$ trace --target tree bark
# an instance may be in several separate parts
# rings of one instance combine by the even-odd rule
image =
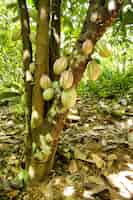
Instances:
[[[32,103],[32,87],[31,83],[26,81],[26,71],[29,70],[29,66],[32,61],[32,46],[29,35],[30,33],[30,25],[28,11],[26,3],[26,0],[18,0],[19,9],[20,13],[21,26],[21,30],[23,45],[23,55],[24,73],[25,88],[26,104],[26,111],[27,129],[27,135],[25,143],[26,143],[26,162],[27,164],[30,162],[31,148],[32,139],[31,134],[31,130],[30,121],[31,117]]]
[[[60,25],[61,9],[61,0],[51,0],[50,11],[50,28],[51,30],[50,39],[49,50],[50,48],[49,59],[49,64],[50,76],[53,81],[55,78],[55,76],[53,72],[53,65],[55,61],[60,55]]]
[[[44,138],[43,134],[44,119],[46,112],[45,107],[45,103],[42,96],[42,91],[40,87],[40,78],[43,73],[48,74],[49,72],[49,0],[39,0],[37,8],[38,8],[37,30],[36,53],[36,62],[35,81],[33,89],[32,104],[31,128],[32,138],[32,148],[35,147],[36,154],[32,152],[31,158],[32,156],[31,162],[29,168],[29,173],[31,180],[37,182],[35,181],[40,180],[43,178],[44,170],[42,165],[43,162],[36,158],[38,154],[42,152],[41,146],[40,148],[43,138]],[[37,119],[36,123],[34,127],[32,125],[32,120],[34,120],[34,112],[37,116]]]

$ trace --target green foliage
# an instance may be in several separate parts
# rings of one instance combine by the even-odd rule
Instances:
[[[88,83],[81,82],[79,88],[80,93],[85,94],[90,93],[96,94],[107,97],[111,95],[111,91],[115,96],[119,89],[123,92],[129,89],[131,85],[132,81],[132,72],[130,72],[130,76],[126,70],[132,66],[132,62],[131,58],[133,53],[132,48],[132,20],[133,12],[130,0],[125,0],[119,17],[116,23],[114,23],[112,27],[108,29],[103,38],[106,41],[112,44],[112,49],[113,53],[111,57],[106,59],[101,58],[96,52],[93,54],[94,58],[99,60],[103,72],[99,79],[95,82],[89,80]],[[25,102],[24,93],[23,73],[22,54],[22,46],[20,26],[19,15],[19,11],[17,3],[17,0],[5,0],[0,2],[0,60],[0,103],[7,101],[12,101],[16,102],[14,107],[17,112],[20,113],[24,111]],[[66,55],[71,54],[72,50],[81,30],[82,25],[85,18],[88,5],[88,1],[84,0],[62,0],[61,11],[61,54]],[[30,19],[31,25],[31,32],[30,36],[32,41],[33,47],[33,54],[35,54],[36,23],[37,9],[37,0],[27,0]],[[120,67],[123,66],[121,71]],[[110,66],[110,68],[106,66]]]
[[[73,48],[81,30],[83,22],[86,16],[86,12],[88,7],[88,2],[85,0],[68,0],[70,1],[65,0],[61,2],[63,3],[62,4],[61,29],[61,47],[62,53],[68,55],[66,54],[71,54]]]
[[[20,40],[13,39],[13,37],[16,38],[16,33],[20,32],[19,33],[20,37],[21,36],[20,27],[19,21],[18,20],[14,22],[14,19],[17,19],[17,7],[15,3],[15,1],[5,1],[5,5],[0,3],[0,19],[1,17],[0,24],[0,29],[2,30],[0,33],[0,103],[8,102],[11,101],[20,102],[20,97],[23,93],[24,92],[23,85],[23,81],[22,60],[21,51],[22,47],[21,42]],[[8,8],[8,13],[7,11]]]
[[[129,69],[126,73],[122,73],[110,70],[109,68],[104,69],[104,70],[100,77],[97,81],[89,81],[85,82],[82,80],[79,85],[78,89],[78,93],[82,96],[90,96],[90,95],[99,97],[108,98],[113,98],[125,95],[129,93],[131,93],[133,86],[133,68]]]

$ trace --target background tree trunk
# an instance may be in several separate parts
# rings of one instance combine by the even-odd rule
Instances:
[[[26,106],[26,117],[27,123],[26,121],[27,129],[27,135],[25,143],[26,145],[26,164],[28,165],[30,161],[31,151],[32,138],[31,133],[31,122],[30,124],[31,119],[32,103],[32,87],[31,83],[26,81],[26,71],[29,70],[29,66],[32,61],[32,46],[29,35],[30,35],[30,25],[28,11],[26,4],[26,0],[18,0],[19,10],[20,10],[21,28],[21,32],[23,44],[23,55],[24,73],[25,88]]]

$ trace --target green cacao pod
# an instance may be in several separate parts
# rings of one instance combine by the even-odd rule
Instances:
[[[44,74],[43,74],[40,79],[40,86],[42,89],[46,89],[51,87],[52,83],[48,75]]]
[[[64,90],[67,89],[71,88],[73,84],[73,80],[74,80],[72,71],[68,70],[67,70],[63,72],[62,73],[60,79],[60,85]]]
[[[54,89],[53,88],[49,88],[43,91],[43,99],[46,101],[50,101],[54,96]]]
[[[61,101],[64,107],[68,109],[74,106],[76,102],[77,92],[76,94],[76,90],[74,87],[68,90],[64,90],[62,93],[61,97]]]
[[[67,58],[65,57],[61,57],[55,61],[53,68],[54,73],[57,75],[61,74],[67,67],[68,63]]]
[[[34,63],[30,63],[29,67],[29,71],[32,73],[34,73],[35,69],[35,64]]]
[[[93,42],[89,39],[87,39],[84,43],[83,41],[82,48],[82,52],[83,52],[85,56],[87,56],[92,53],[93,49]]]

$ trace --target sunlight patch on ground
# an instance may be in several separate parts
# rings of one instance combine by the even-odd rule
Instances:
[[[114,187],[118,189],[121,196],[125,198],[130,199],[132,196],[133,198],[133,171],[122,171],[116,174],[111,174],[107,176],[107,178],[110,184]],[[128,166],[131,168],[129,169],[133,169],[133,164],[128,164]]]
[[[64,193],[63,191],[64,196],[70,196],[74,194],[75,193],[75,189],[74,186],[68,186],[64,188]]]
[[[86,190],[83,192],[83,196],[85,199],[89,199],[87,198],[92,199],[92,192],[88,190]]]

